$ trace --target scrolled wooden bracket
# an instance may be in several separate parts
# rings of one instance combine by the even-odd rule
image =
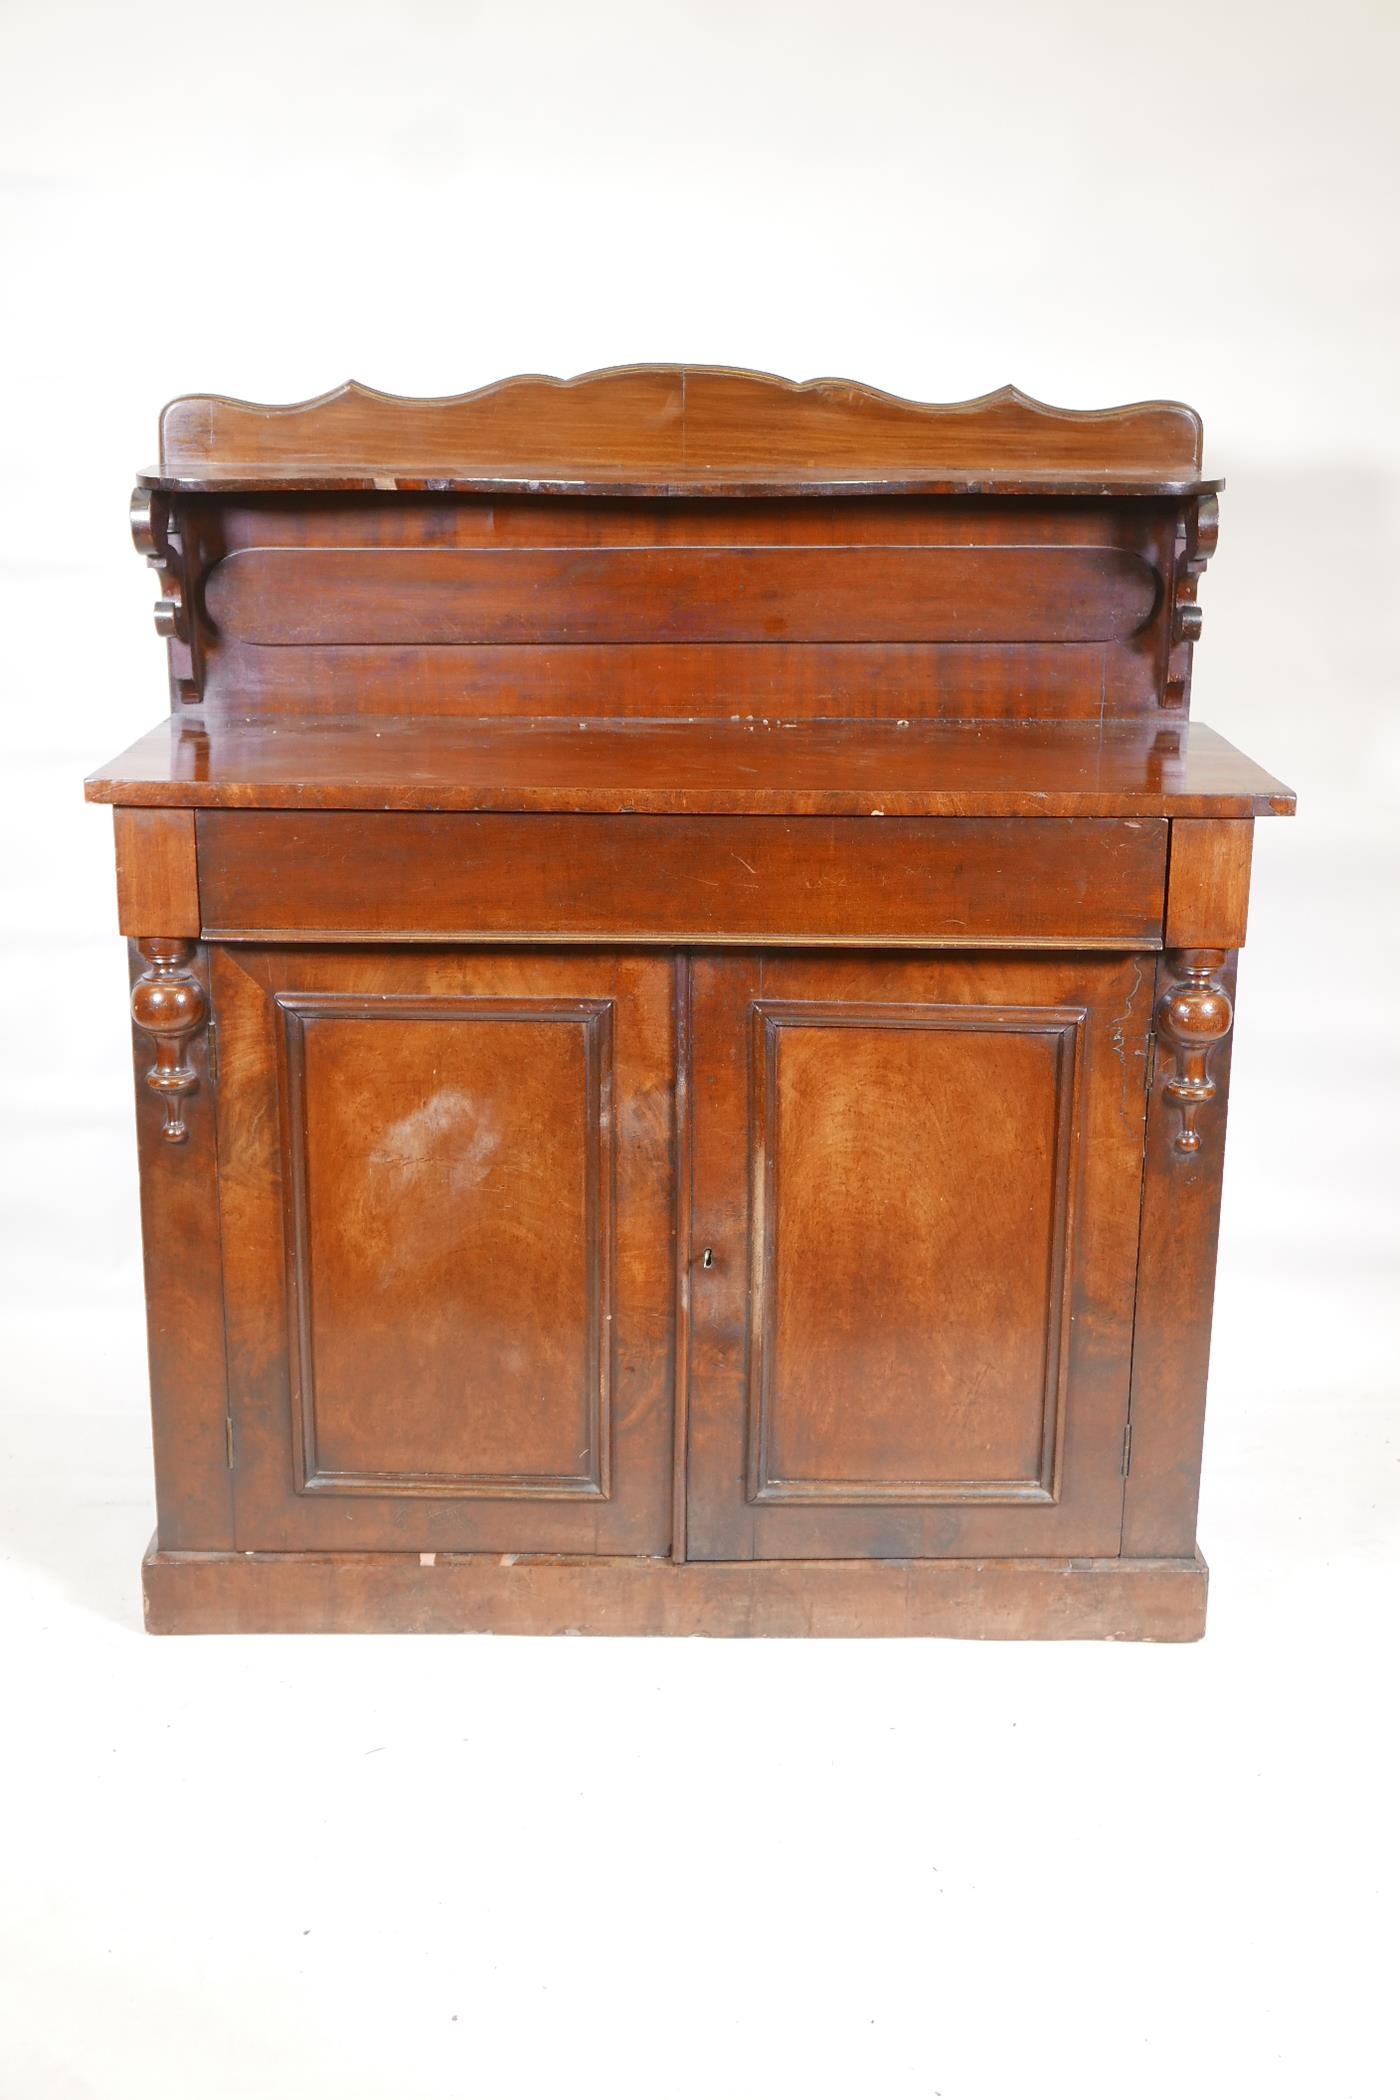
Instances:
[[[1219,500],[1214,494],[1202,496],[1182,520],[1178,533],[1168,672],[1163,699],[1167,706],[1185,706],[1189,690],[1192,646],[1201,637],[1204,616],[1197,600],[1198,585],[1219,540]]]
[[[1233,1007],[1225,985],[1218,980],[1227,960],[1223,950],[1182,950],[1168,959],[1182,980],[1171,985],[1159,999],[1156,1011],[1156,1029],[1173,1054],[1174,1066],[1164,1082],[1164,1094],[1179,1108],[1181,1123],[1174,1149],[1187,1154],[1200,1152],[1203,1140],[1196,1122],[1201,1109],[1215,1099],[1219,1088],[1210,1074],[1211,1054],[1229,1033],[1233,1020]]]
[[[1203,616],[1196,595],[1200,579],[1219,541],[1219,505],[1217,496],[1209,495],[1200,499],[1188,533],[1184,559],[1178,566],[1173,623],[1173,640],[1194,642],[1202,633]]]
[[[139,487],[133,491],[129,510],[133,543],[156,574],[160,594],[153,613],[156,632],[170,644],[172,678],[177,699],[188,704],[199,699],[199,672],[187,584],[188,565],[184,543],[167,499],[158,493]]]
[[[188,640],[188,621],[184,588],[182,551],[165,499],[153,492],[139,487],[132,492],[130,514],[133,543],[157,575],[161,593],[153,614],[157,633],[168,639]]]
[[[134,1023],[155,1040],[156,1058],[145,1076],[147,1085],[164,1101],[163,1139],[171,1143],[183,1143],[189,1134],[183,1116],[183,1098],[198,1086],[198,1074],[186,1058],[186,1044],[207,1019],[207,1001],[202,983],[189,967],[196,945],[188,938],[158,937],[139,940],[138,947],[148,966],[132,988],[131,1011]]]

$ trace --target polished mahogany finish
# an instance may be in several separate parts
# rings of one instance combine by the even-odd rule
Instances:
[[[1195,722],[977,722],[971,736],[966,723],[749,720],[731,722],[468,722],[447,718],[254,718],[210,725],[183,714],[157,727],[88,780],[88,798],[132,810],[231,809],[489,811],[519,813],[904,817],[1163,817],[1201,819],[1204,839],[1219,820],[1293,811],[1293,793],[1206,726]],[[1196,882],[1214,863],[1203,847]]]
[[[818,379],[801,384],[753,371],[658,364],[609,369],[566,380],[526,374],[457,397],[407,401],[351,382],[312,401],[280,407],[198,395],[176,399],[161,414],[161,465],[140,479],[145,489],[404,488],[669,496],[690,489],[750,496],[794,484],[843,496],[895,485],[926,493],[1047,486],[1072,494],[1109,486],[1134,494],[1181,493],[1220,486],[1201,478],[1201,422],[1181,403],[1149,402],[1097,411],[1053,410],[1009,386],[972,401],[949,405],[912,402],[846,380]]]
[[[1165,820],[1045,819],[1029,825],[1004,820],[734,817],[377,814],[201,811],[196,828],[205,937],[222,940],[264,937],[511,940],[531,938],[545,922],[559,941],[641,940],[670,946],[758,941],[776,945],[891,944],[1156,947],[1160,941],[1168,830]]]
[[[241,1544],[261,1550],[303,1545],[665,1554],[670,1545],[670,1242],[674,1201],[672,963],[623,951],[311,950],[219,944],[212,979],[228,1096],[219,1119],[221,1204]]]
[[[160,463],[137,485],[132,530],[157,579],[172,715],[87,784],[116,810],[119,926],[130,939],[158,1501],[145,1593],[152,1630],[449,1630],[1195,1637],[1205,1620],[1195,1518],[1238,950],[1245,938],[1253,819],[1293,809],[1292,792],[1188,715],[1200,584],[1220,523],[1194,412],[1171,402],[1095,412],[1052,411],[1011,389],[946,408],[858,386],[692,367],[640,367],[410,403],[353,386],[287,409],[190,396],[165,410]]]
[[[181,1098],[198,1087],[198,1074],[184,1055],[186,1040],[205,1022],[207,1005],[202,984],[190,967],[195,943],[185,938],[143,939],[137,944],[147,966],[133,987],[131,1005],[133,1022],[154,1041],[155,1061],[145,1076],[147,1086],[161,1098],[166,1112],[161,1134],[167,1142],[183,1143],[188,1134],[183,1118]]]
[[[775,955],[695,962],[691,1061],[704,1083],[694,1105],[693,1231],[717,1252],[713,1270],[695,1279],[692,1314],[690,1551],[701,1558],[983,1557],[1005,1553],[1099,1555],[1118,1549],[1128,1388],[1152,973],[1136,958],[815,958]]]

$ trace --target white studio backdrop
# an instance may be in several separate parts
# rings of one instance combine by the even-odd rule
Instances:
[[[1015,2095],[1384,2095],[1395,1850],[1387,1680],[1400,1585],[1396,1105],[1400,257],[1400,7],[1235,0],[1177,15],[1103,5],[478,0],[5,5],[0,10],[5,294],[0,616],[4,695],[0,1059],[0,1609],[13,1703],[0,1779],[18,1819],[0,1881],[0,2100],[477,2094],[878,2094],[1009,2100]],[[165,398],[186,390],[297,400],[349,377],[404,393],[452,393],[509,374],[665,358],[851,377],[922,399],[962,399],[1007,381],[1069,407],[1173,394],[1202,410],[1210,465],[1227,476],[1192,709],[1299,790],[1300,818],[1258,825],[1255,903],[1241,974],[1202,1543],[1214,1568],[1213,1627],[1199,1651],[1001,1650],[898,1644],[142,1643],[136,1569],[151,1521],[124,950],[115,932],[110,816],[81,802],[81,778],[164,711],[164,662],[124,506]]]

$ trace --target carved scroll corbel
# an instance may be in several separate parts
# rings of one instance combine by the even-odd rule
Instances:
[[[133,543],[156,574],[161,593],[153,614],[157,633],[168,639],[188,640],[188,628],[182,569],[182,551],[171,523],[168,504],[158,493],[138,487],[131,495],[130,515]]]
[[[1226,963],[1225,952],[1215,950],[1181,951],[1168,959],[1183,981],[1171,985],[1159,1000],[1156,1013],[1157,1032],[1172,1054],[1173,1068],[1164,1082],[1164,1094],[1179,1108],[1181,1125],[1174,1147],[1184,1153],[1200,1152],[1203,1141],[1196,1122],[1201,1109],[1215,1099],[1219,1089],[1210,1072],[1211,1055],[1229,1033],[1233,1019],[1232,1003],[1224,984],[1217,980]]]
[[[146,1084],[164,1101],[163,1139],[171,1143],[183,1143],[189,1134],[183,1116],[183,1098],[198,1086],[198,1075],[185,1054],[189,1040],[207,1018],[207,1004],[204,988],[189,966],[196,945],[189,938],[142,938],[137,945],[148,966],[132,988],[131,1005],[132,1021],[155,1041],[156,1058],[145,1076]]]
[[[1173,620],[1173,642],[1195,642],[1202,632],[1203,614],[1195,598],[1199,582],[1218,543],[1219,529],[1219,505],[1217,496],[1207,494],[1199,501],[1183,558],[1178,568]]]
[[[195,641],[188,599],[186,549],[166,498],[158,492],[137,487],[132,493],[130,511],[132,542],[156,574],[160,594],[153,613],[156,630],[170,645],[172,676],[178,698],[185,704],[199,700],[199,672],[195,660]]]
[[[1185,707],[1189,690],[1193,647],[1203,631],[1203,612],[1197,601],[1198,585],[1219,540],[1219,500],[1213,493],[1203,496],[1179,527],[1176,557],[1168,671],[1164,695],[1166,706]]]

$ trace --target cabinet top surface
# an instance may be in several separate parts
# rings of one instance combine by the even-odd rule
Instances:
[[[281,716],[203,722],[174,716],[87,779],[88,800],[131,806],[528,812],[916,816],[1249,816],[1293,813],[1293,792],[1202,723],[793,722],[752,717],[725,722],[513,722],[413,717],[337,718]]]
[[[1201,419],[1182,403],[1156,401],[1098,410],[1054,409],[1009,386],[971,401],[945,405],[911,401],[845,380],[788,381],[766,374],[712,367],[659,365],[615,368],[566,380],[526,374],[466,394],[429,400],[392,396],[350,382],[309,402],[268,406],[213,396],[180,396],[162,412],[160,463],[139,477],[146,488],[191,492],[332,490],[715,498],[900,494],[1183,495],[1221,487],[1201,473]]]

